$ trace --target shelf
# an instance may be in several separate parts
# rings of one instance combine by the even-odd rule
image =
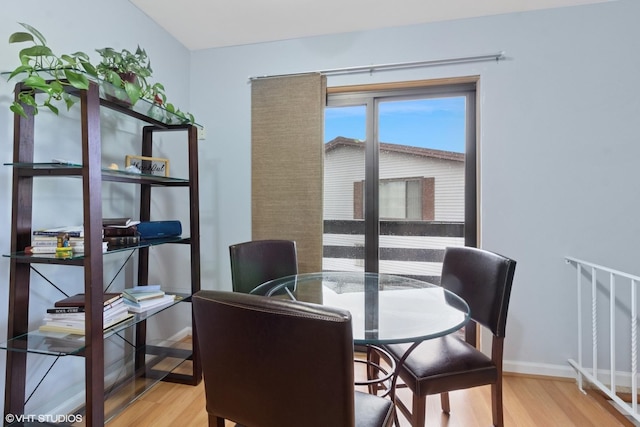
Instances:
[[[191,343],[187,341],[151,341],[139,349],[139,353],[144,354],[144,363],[141,367],[135,363],[137,353],[135,349],[129,348],[126,355],[105,367],[106,388],[103,403],[105,424],[125,409],[131,401],[135,400],[151,389],[159,382],[169,377],[191,369],[191,360],[192,354]],[[39,405],[29,407],[29,414],[44,414],[39,417],[49,416],[51,421],[43,424],[54,426],[68,426],[73,424],[64,422],[56,423],[56,415],[51,413],[51,407],[61,408],[67,406],[69,402],[78,401],[80,396],[85,392],[83,383],[78,382],[70,385],[53,398]],[[69,415],[73,414],[82,417],[83,421],[72,425],[86,425],[85,408],[81,406],[76,408],[66,408]],[[26,426],[31,425],[43,426],[41,422],[34,418],[33,422],[15,423],[6,425]]]
[[[16,337],[0,344],[0,349],[11,351],[42,354],[56,356],[83,355],[85,344],[84,335],[62,333],[46,332],[41,332],[36,330]],[[190,301],[190,295],[186,294],[176,294],[179,298],[172,304],[156,309],[149,310],[143,313],[136,313],[133,318],[117,325],[104,331],[104,337],[105,339],[149,318],[181,302]]]
[[[112,419],[128,406],[130,402],[135,400],[148,391],[159,382],[175,375],[183,375],[181,371],[187,372],[193,370],[190,362],[193,352],[190,342],[151,341],[141,349],[145,356],[145,362],[143,367],[136,368],[135,364],[130,360],[123,361],[109,367],[104,371],[107,378],[119,376],[120,380],[106,385],[108,389],[105,393],[105,423]]]
[[[156,272],[150,272],[153,253],[147,248],[158,245],[177,244],[188,249],[190,259],[183,272],[190,289],[182,301],[190,301],[190,296],[201,289],[198,164],[198,126],[166,111],[156,117],[157,111],[148,111],[154,105],[143,99],[131,107],[107,98],[108,84],[92,79],[87,90],[79,90],[65,85],[67,93],[78,98],[80,105],[73,108],[80,115],[77,157],[73,162],[61,161],[35,162],[37,117],[25,117],[14,113],[13,162],[4,164],[12,167],[11,254],[3,255],[9,262],[7,341],[0,346],[6,352],[5,415],[40,414],[81,414],[84,418],[80,424],[89,427],[103,426],[107,420],[159,380],[195,385],[202,380],[202,368],[195,341],[181,342],[177,349],[167,340],[156,343],[150,340],[191,329],[196,336],[191,317],[178,308],[164,311],[176,304],[143,313],[107,330],[87,319],[86,336],[35,331],[28,333],[31,318],[29,296],[32,292],[32,276],[41,274],[34,264],[64,265],[84,268],[83,279],[72,279],[83,283],[84,294],[92,298],[86,303],[94,303],[98,292],[103,292],[105,262],[134,259],[137,265],[131,269],[134,284],[147,283]],[[181,187],[188,191],[189,202],[184,208],[188,213],[188,228],[183,237],[143,240],[139,244],[112,248],[102,253],[99,222],[103,217],[103,191],[112,187],[104,182],[138,186],[139,220],[149,221],[156,216],[156,204],[151,202],[155,187]],[[82,189],[74,191],[82,196],[82,223],[89,227],[86,246],[97,251],[62,257],[51,254],[28,254],[23,251],[32,239],[35,177],[69,177],[81,181]],[[135,153],[152,158],[157,136],[169,132],[179,133],[186,144],[184,156],[188,165],[188,179],[135,173],[107,168],[102,153],[101,115],[105,108],[138,120],[141,144]],[[51,272],[58,277],[65,277],[65,272],[53,267]],[[55,147],[48,147],[51,158],[55,158]],[[24,89],[23,83],[17,83],[15,93]],[[45,131],[55,132],[55,126]]]
[[[83,166],[79,164],[51,162],[49,163],[4,163],[5,166],[11,166],[18,170],[18,176],[45,176],[50,177],[54,176],[67,177],[81,177],[83,172]],[[177,186],[186,187],[190,184],[188,179],[161,176],[157,175],[143,174],[133,173],[121,170],[105,169],[101,169],[103,181],[119,182],[139,184],[144,184],[160,186]]]
[[[74,265],[83,265],[85,257],[85,253],[74,253],[68,256],[61,257],[55,254],[30,254],[23,252],[2,255],[5,257],[14,259],[18,262],[25,263],[42,263],[51,264]],[[115,247],[107,250],[103,255],[133,250],[166,244],[190,244],[191,239],[187,237],[182,237],[177,237],[163,238],[144,240],[136,245],[127,245]]]
[[[141,98],[133,105],[128,105],[130,102],[123,89],[115,87],[109,83],[80,70],[73,70],[77,73],[85,75],[89,81],[96,83],[100,90],[100,105],[110,109],[118,111],[148,123],[168,129],[174,128],[179,129],[185,126],[192,125],[202,129],[204,127],[196,122],[192,123],[185,119],[146,99]],[[161,119],[153,118],[149,116],[149,112],[152,107],[161,111]],[[66,87],[66,92],[73,96],[78,96],[79,90],[70,85]],[[43,76],[49,75],[52,80],[54,79],[53,70],[40,70]],[[119,101],[112,94],[116,94],[120,93],[124,101]],[[21,80],[21,75],[19,74],[15,77],[18,82]],[[2,72],[0,75],[8,76],[10,72]],[[63,77],[59,80],[66,80]],[[18,83],[18,87],[22,84]]]

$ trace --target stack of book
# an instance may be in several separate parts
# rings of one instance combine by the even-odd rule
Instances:
[[[66,226],[60,227],[36,230],[32,232],[31,245],[24,249],[26,253],[35,254],[55,254],[59,244],[58,239],[61,234],[66,234],[67,238],[67,243],[71,248],[73,253],[84,253],[85,249],[84,242],[84,230],[82,226]],[[103,242],[102,249],[104,253],[107,249],[107,244]]]
[[[158,309],[172,304],[176,298],[174,295],[166,294],[160,289],[160,285],[148,285],[144,286],[137,286],[133,288],[125,289],[122,294],[123,295],[125,304],[130,312],[135,313],[139,313],[154,309]]]
[[[85,335],[85,298],[84,294],[78,294],[73,296],[57,301],[52,308],[47,309],[47,313],[44,319],[44,324],[38,329],[42,332],[64,332],[62,333]],[[108,329],[133,317],[129,312],[121,293],[104,293],[103,298],[104,309],[103,312],[103,329]]]
[[[84,349],[85,343],[85,338],[84,334],[75,334],[52,332],[48,332],[43,338],[43,343],[48,351],[53,352],[69,354],[78,354]]]
[[[108,249],[112,249],[120,247],[125,247],[139,244],[140,240],[139,234],[137,228],[139,221],[135,221],[129,218],[103,218],[103,243],[107,244]]]

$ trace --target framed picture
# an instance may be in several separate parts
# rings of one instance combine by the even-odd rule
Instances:
[[[126,155],[125,160],[125,167],[128,167],[132,165],[136,167],[144,174],[164,176],[169,176],[169,159],[143,156],[130,155]]]

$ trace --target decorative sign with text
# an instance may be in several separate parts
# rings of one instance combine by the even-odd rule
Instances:
[[[130,155],[126,155],[125,160],[125,167],[134,166],[140,170],[142,174],[165,176],[169,176],[169,159],[152,157]]]

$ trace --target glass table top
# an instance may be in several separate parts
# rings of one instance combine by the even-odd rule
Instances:
[[[320,272],[289,276],[266,282],[255,289],[251,293],[325,305],[348,310],[352,316],[354,344],[385,344],[420,341],[446,335],[459,329],[469,320],[469,309],[465,301],[453,293],[439,286],[418,280],[394,275],[356,272]]]

